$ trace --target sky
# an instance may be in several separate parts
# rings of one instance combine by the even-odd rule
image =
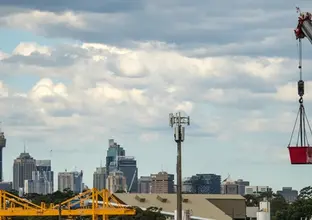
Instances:
[[[107,0],[45,1],[1,0],[0,5],[0,111],[1,128],[7,137],[7,146],[4,150],[4,180],[12,180],[12,162],[25,148],[36,159],[51,159],[54,171],[84,170],[84,183],[92,187],[92,175],[96,167],[105,161],[108,139],[112,138],[126,149],[127,156],[136,156],[140,177],[164,170],[175,174],[176,154],[176,144],[173,139],[173,131],[169,124],[169,113],[181,112],[191,118],[191,125],[186,127],[186,137],[183,143],[183,178],[198,173],[216,173],[225,178],[230,174],[232,179],[248,179],[252,185],[269,185],[276,191],[285,185],[300,189],[311,184],[310,166],[290,166],[287,148],[299,106],[296,85],[298,78],[298,47],[293,31],[297,24],[296,6],[300,6],[303,11],[312,11],[312,4],[308,1],[277,0],[273,1],[259,0],[193,0]],[[312,118],[312,45],[304,38],[303,45],[303,75],[306,82],[305,104],[307,116]]]

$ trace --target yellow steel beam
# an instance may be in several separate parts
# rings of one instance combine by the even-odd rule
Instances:
[[[4,217],[23,216],[58,216],[60,213],[62,217],[63,216],[92,216],[92,219],[95,219],[95,216],[104,216],[106,220],[108,216],[113,215],[135,215],[135,209],[122,207],[118,200],[106,190],[98,191],[97,189],[93,188],[61,203],[61,213],[59,211],[59,204],[55,205],[51,204],[48,207],[45,203],[41,203],[41,206],[34,204],[27,200],[18,197],[5,191],[0,190],[0,220]],[[85,204],[85,200],[89,200],[93,201],[90,208],[90,204]],[[73,205],[81,204],[80,205],[79,209],[72,209]],[[117,206],[113,206],[108,202],[112,200]],[[99,200],[103,202],[103,204],[99,205]],[[74,201],[78,199],[80,201]]]
[[[89,209],[84,209],[66,210],[62,210],[61,213],[62,216],[81,216],[102,215],[135,215],[135,210],[118,208],[100,208],[95,210]],[[18,208],[11,208],[13,209],[1,210],[0,211],[0,216],[2,217],[19,216],[58,216],[60,211],[56,210],[49,210],[51,209],[44,210],[25,210]]]

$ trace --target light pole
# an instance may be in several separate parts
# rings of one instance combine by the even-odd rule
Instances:
[[[182,117],[180,112],[175,114],[171,113],[169,115],[169,123],[171,127],[174,127],[174,138],[177,144],[177,163],[176,167],[177,179],[177,220],[182,220],[182,180],[181,151],[181,143],[184,141],[185,137],[185,129],[184,125],[190,125],[190,117]]]

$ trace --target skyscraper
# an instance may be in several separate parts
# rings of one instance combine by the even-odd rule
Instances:
[[[119,170],[123,172],[123,174],[126,179],[127,187],[128,187],[127,191],[130,193],[133,193],[138,192],[138,173],[137,162],[134,157],[132,157],[120,156],[117,162]]]
[[[152,178],[149,176],[141,176],[138,181],[138,193],[151,193],[152,191]]]
[[[119,171],[115,170],[117,171],[110,172],[107,178],[106,183],[107,188],[111,193],[115,193],[117,191],[127,191],[126,179],[123,174],[123,172]]]
[[[34,158],[30,156],[30,154],[24,151],[24,152],[19,155],[14,161],[13,168],[13,189],[18,191],[21,189],[19,188],[24,188],[24,184],[25,180],[31,180],[32,178],[32,172],[36,170],[36,162]]]
[[[0,132],[0,182],[4,181],[3,180],[3,148],[6,147],[6,139],[3,132]]]
[[[113,171],[115,169],[119,169],[116,167],[117,165],[116,160],[118,156],[125,156],[125,151],[120,145],[115,142],[114,143],[114,139],[109,139],[109,147],[107,151],[106,162],[106,175],[108,176],[110,171]],[[115,166],[112,168],[110,170],[110,166],[111,162],[115,162]]]
[[[39,194],[43,194],[44,195],[53,193],[54,185],[54,173],[51,169],[51,160],[36,160],[36,171],[33,171],[32,174],[32,179],[34,183],[34,192]]]
[[[157,174],[151,174],[152,183],[152,193],[174,193],[174,176],[173,174],[169,174],[166,172],[160,172]]]
[[[97,169],[96,167],[96,171],[93,174],[93,188],[95,188],[99,190],[105,189],[106,185],[106,168],[104,167],[98,167]]]
[[[183,181],[183,185],[182,187],[184,192],[190,193],[201,194],[220,194],[221,190],[221,177],[220,175],[212,174],[196,174],[191,177],[187,178]]]
[[[82,192],[83,188],[82,177],[83,179],[83,174],[82,170],[81,172],[73,171],[75,172],[70,172],[64,171],[66,172],[59,172],[58,175],[58,190],[60,191],[64,191],[64,189],[69,189],[76,193],[78,193]]]

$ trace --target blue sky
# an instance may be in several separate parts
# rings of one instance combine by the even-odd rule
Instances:
[[[298,78],[296,41],[293,33],[297,20],[294,2],[277,0],[273,2],[240,0],[234,2],[225,0],[199,1],[151,1],[139,0],[128,3],[121,0],[105,2],[94,0],[92,4],[77,0],[74,6],[71,1],[53,2],[46,5],[39,5],[31,1],[1,1],[0,6],[0,56],[0,106],[0,119],[8,139],[8,145],[4,152],[4,178],[11,181],[13,160],[22,150],[25,141],[28,152],[37,159],[52,159],[53,168],[57,172],[76,167],[85,171],[84,179],[87,185],[92,186],[92,173],[105,159],[109,138],[113,138],[126,149],[126,154],[137,158],[140,177],[164,170],[175,174],[175,158],[176,149],[172,130],[168,124],[168,113],[179,111],[191,116],[191,126],[186,128],[186,140],[183,146],[183,177],[200,173],[216,173],[225,178],[229,173],[233,179],[241,178],[250,181],[252,185],[270,185],[276,190],[284,186],[292,186],[298,189],[310,185],[309,166],[293,166],[289,163],[287,147],[298,107],[296,84]],[[306,95],[305,100],[308,118],[312,108],[311,77],[308,73],[312,70],[311,45],[304,40],[304,75],[306,82]],[[304,2],[300,2],[303,11],[312,11],[312,7]]]

